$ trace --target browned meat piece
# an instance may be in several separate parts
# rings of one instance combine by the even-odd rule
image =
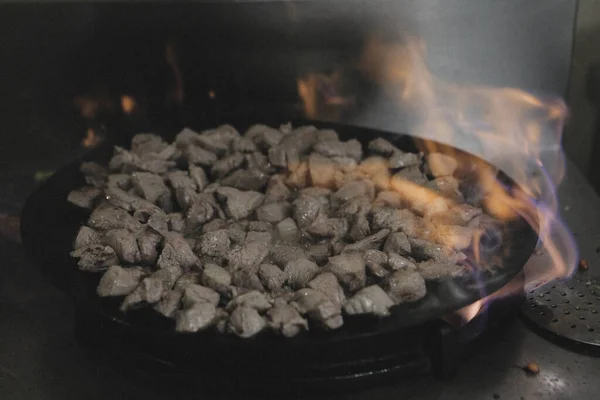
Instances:
[[[337,256],[330,257],[329,262],[325,267],[326,270],[332,272],[337,277],[341,284],[351,291],[355,291],[365,286],[366,280],[366,276],[365,263],[361,255],[356,253],[345,253]]]
[[[185,148],[192,144],[198,144],[199,142],[198,137],[199,139],[200,134],[186,127],[181,132],[176,135],[174,143],[180,148]]]
[[[291,193],[288,187],[285,185],[283,177],[279,175],[275,175],[270,178],[267,189],[265,199],[265,203],[280,201],[284,201],[288,199]]]
[[[109,246],[113,249],[120,260],[126,263],[138,263],[141,261],[141,257],[136,238],[134,234],[125,229],[108,230],[103,236],[102,241],[103,244]]]
[[[100,272],[105,270],[110,266],[119,264],[119,260],[114,250],[110,247],[97,244],[93,244],[85,247],[80,248],[70,253],[72,257],[79,259],[78,264],[79,268],[84,271],[95,272]]]
[[[196,284],[189,284],[183,288],[183,293],[182,302],[184,307],[187,308],[192,307],[194,304],[202,302],[208,302],[216,306],[219,302],[220,297],[219,293],[210,288]]]
[[[184,218],[182,214],[178,212],[174,213],[167,214],[167,218],[168,230],[178,232],[183,232],[185,229],[185,223]]]
[[[378,278],[382,278],[388,275],[389,273],[384,267],[388,262],[388,256],[384,252],[377,250],[367,250],[364,254],[363,258],[365,262],[367,270],[370,274]]]
[[[266,126],[267,125],[256,124],[249,128],[243,136],[253,141],[257,145],[264,149],[267,149],[277,145],[284,138],[284,134],[280,131],[276,129]]]
[[[373,208],[383,208],[387,207],[392,208],[402,208],[404,204],[401,197],[399,193],[394,191],[382,191],[378,193],[373,205]]]
[[[234,270],[232,273],[232,285],[241,288],[251,290],[265,291],[263,285],[258,275],[257,270],[257,266],[252,269],[248,270]]]
[[[286,275],[286,283],[293,288],[298,289],[306,287],[308,283],[319,271],[319,267],[313,262],[307,259],[299,259],[288,262],[285,266],[283,271]]]
[[[299,232],[298,228],[295,221],[291,218],[286,218],[277,224],[277,234],[279,238],[285,242],[292,242],[296,240],[298,236]]]
[[[326,295],[319,291],[312,289],[302,289],[295,292],[291,306],[295,308],[301,315],[307,315],[312,320],[329,329],[336,329],[342,326],[343,320],[341,313],[341,306],[331,301]]]
[[[423,239],[413,238],[408,238],[411,246],[412,254],[418,261],[425,261],[429,260],[440,261],[456,261],[457,253],[445,246],[434,243]]]
[[[141,222],[146,219],[146,225],[151,228],[157,232],[164,232],[168,231],[169,227],[169,218],[166,214],[161,211],[151,215],[147,218],[143,215],[144,213],[137,210],[134,214],[134,218]]]
[[[292,207],[288,202],[271,202],[263,205],[256,210],[256,216],[259,221],[265,221],[271,223],[277,223],[281,221],[291,215],[291,211]]]
[[[264,243],[258,243],[254,242],[252,243],[248,243],[242,246],[239,246],[231,250],[226,256],[229,266],[232,271],[241,270],[249,270],[261,264],[265,260],[269,253],[269,246]]]
[[[221,159],[214,163],[211,169],[211,176],[216,179],[221,178],[240,167],[243,163],[245,159],[243,153],[235,153]]]
[[[196,185],[197,190],[200,191],[204,190],[209,183],[208,179],[205,172],[203,168],[192,164],[189,164],[189,175]]]
[[[387,292],[391,299],[397,304],[418,301],[426,295],[426,288],[424,280],[418,272],[409,270],[401,270],[394,272],[385,282]]]
[[[283,268],[286,264],[292,261],[300,259],[310,259],[309,253],[305,250],[301,248],[293,246],[283,245],[270,245],[269,248],[269,255],[272,262],[279,266]]]
[[[431,153],[427,155],[427,161],[429,169],[432,175],[436,177],[447,176],[451,176],[457,168],[458,164],[456,160],[451,156],[440,153]]]
[[[137,242],[140,253],[141,262],[145,264],[152,264],[156,262],[158,257],[157,249],[162,240],[162,236],[151,229],[144,229],[139,232],[137,238]]]
[[[377,138],[369,142],[368,149],[373,152],[380,154],[384,156],[389,156],[400,151],[397,147],[385,139],[381,138]]]
[[[432,260],[419,263],[416,269],[423,279],[428,280],[438,280],[449,277],[453,277],[452,278],[460,276],[466,273],[467,271],[466,267],[449,262],[438,262]]]
[[[365,214],[361,213],[357,213],[350,216],[350,223],[351,227],[348,233],[349,239],[355,242],[361,241],[371,234],[370,226]]]
[[[249,221],[248,224],[248,228],[247,226],[248,231],[267,232],[271,232],[273,228],[273,227],[270,223],[263,221]]]
[[[268,174],[272,174],[276,171],[270,164],[267,156],[260,152],[253,152],[245,155],[246,166],[248,170],[256,169],[264,172]]]
[[[418,165],[420,161],[420,159],[418,155],[414,153],[407,153],[400,151],[393,154],[388,160],[388,164],[389,168],[393,169],[410,167]]]
[[[254,308],[240,306],[236,308],[231,314],[227,328],[228,332],[232,333],[243,338],[248,338],[257,334],[266,327],[266,322]]]
[[[231,144],[231,148],[232,152],[247,153],[252,153],[257,151],[258,149],[255,143],[250,139],[246,137],[238,137],[233,140]]]
[[[201,236],[196,245],[196,250],[200,252],[201,254],[212,257],[223,257],[228,253],[231,242],[228,235],[226,230],[222,229],[215,231],[206,233]]]
[[[115,153],[109,164],[109,169],[114,172],[120,172],[129,173],[137,171],[147,172],[157,174],[163,174],[176,165],[174,161],[163,159],[159,155],[149,154],[144,158],[140,158],[137,154],[131,153],[115,145]]]
[[[337,172],[336,164],[332,160],[317,153],[312,153],[309,157],[308,164],[310,179],[313,186],[320,187],[333,187],[335,180],[336,170]]]
[[[167,174],[166,173],[166,177],[175,192],[178,204],[182,208],[187,208],[192,198],[197,190],[197,186],[195,181],[189,176],[187,171],[179,171],[174,171]]]
[[[182,267],[187,269],[195,267],[200,267],[201,263],[197,256],[193,252],[189,244],[182,235],[176,232],[168,232],[164,234],[165,244],[162,252],[168,251],[172,251],[176,260]]]
[[[261,282],[268,290],[273,291],[281,288],[286,280],[286,275],[280,268],[273,264],[264,263],[260,265],[258,271],[258,276]]]
[[[201,280],[204,285],[222,294],[227,293],[228,289],[231,284],[231,275],[223,268],[215,264],[208,264],[204,266]]]
[[[162,315],[166,317],[170,318],[174,317],[176,312],[179,308],[181,304],[181,299],[183,294],[183,290],[178,289],[168,291],[164,294],[161,300],[153,305],[153,309]]]
[[[324,243],[319,243],[312,245],[310,245],[307,249],[312,259],[314,259],[316,263],[322,265],[327,262],[329,256],[330,251],[330,247],[328,242],[322,242]]]
[[[164,211],[168,212],[172,211],[171,197],[171,193],[169,189],[165,184],[162,177],[158,175],[146,172],[137,172],[132,174],[132,183],[135,189],[138,194],[152,203],[159,205]]]
[[[388,229],[393,232],[400,231],[404,232],[409,236],[415,236],[418,231],[420,221],[419,218],[410,211],[405,209],[399,210],[391,208],[384,208],[372,211],[372,229],[377,230],[384,229]]]
[[[228,303],[226,309],[229,311],[239,307],[245,307],[252,308],[262,313],[271,308],[272,304],[265,295],[265,294],[257,290],[253,290],[237,296]]]
[[[227,229],[229,225],[228,222],[222,219],[215,219],[203,225],[202,232],[203,233],[213,232],[218,230]]]
[[[217,128],[205,131],[204,131],[198,136],[197,141],[201,146],[219,155],[222,155],[227,153],[233,141],[240,136],[236,129],[230,125],[222,125]]]
[[[348,221],[343,218],[328,218],[319,216],[307,229],[307,232],[315,236],[323,238],[329,238],[340,239],[346,236],[349,228]]]
[[[272,241],[272,236],[270,232],[249,231],[246,236],[245,241],[245,243],[257,242],[262,243],[271,243]]]
[[[121,305],[120,309],[124,312],[143,302],[150,304],[154,304],[160,301],[165,290],[165,286],[162,280],[157,278],[147,277],[142,280],[140,284],[136,287],[134,291],[127,295]]]
[[[208,302],[200,302],[194,304],[189,308],[181,311],[177,313],[176,324],[176,332],[196,332],[212,325],[216,317],[216,307],[212,304]]]
[[[322,209],[322,202],[319,198],[311,196],[302,195],[293,202],[293,216],[296,221],[298,225],[301,229],[305,229],[309,227],[316,219]]]
[[[81,208],[89,209],[93,208],[95,204],[97,199],[101,196],[102,192],[99,188],[93,186],[89,186],[74,190],[68,194],[67,201]]]
[[[151,278],[160,280],[162,282],[165,289],[169,289],[173,288],[177,281],[180,279],[184,272],[182,268],[175,258],[175,256],[169,248],[163,250],[157,262],[157,270],[151,274]]]
[[[296,309],[286,304],[287,305],[278,305],[270,309],[266,314],[266,318],[269,328],[281,333],[285,337],[289,338],[295,336],[302,331],[308,331],[308,322],[303,318],[301,316]]]
[[[150,133],[141,133],[133,136],[131,143],[131,151],[137,155],[142,156],[147,153],[159,153],[165,149],[168,145],[160,136]]]
[[[107,201],[107,203],[115,207],[120,208],[124,210],[129,212],[134,211],[136,203],[140,201],[147,202],[139,197],[123,190],[115,186],[107,186],[104,191],[104,196]]]
[[[319,129],[317,132],[317,139],[318,141],[322,141],[335,140],[333,141],[339,140],[339,137],[336,131],[331,129]]]
[[[79,230],[74,242],[73,248],[75,250],[91,245],[95,244],[99,244],[101,236],[98,232],[93,229],[86,226],[82,226]]]
[[[375,194],[375,189],[372,182],[364,180],[358,181],[352,181],[345,184],[332,196],[332,201],[339,204],[355,198],[366,196],[370,199],[373,199]]]
[[[408,167],[402,169],[393,176],[418,184],[423,184],[427,182],[427,178],[419,168],[417,165],[412,166]]]
[[[344,304],[346,298],[343,290],[339,284],[336,276],[329,272],[325,272],[320,274],[315,277],[308,283],[308,287],[312,289],[317,290],[323,293],[333,302],[337,304]]]
[[[346,142],[342,142],[335,140],[324,140],[316,142],[314,146],[315,151],[327,157],[349,157],[359,161],[362,157],[362,147],[359,141],[355,139],[352,139]]]
[[[218,215],[217,207],[214,203],[214,199],[212,195],[208,194],[198,194],[193,199],[190,206],[186,212],[185,217],[186,224],[185,231],[188,232],[193,232],[201,228],[206,223],[214,218]]]
[[[393,306],[394,302],[383,289],[376,285],[372,285],[361,290],[344,304],[344,310],[348,315],[363,314],[373,314],[380,317],[384,317],[390,315],[389,308]]]
[[[174,286],[174,289],[181,289],[183,295],[183,289],[187,286],[191,284],[199,284],[203,283],[201,279],[202,274],[198,272],[188,272],[181,275],[177,280]],[[209,285],[204,285],[207,286]]]
[[[364,251],[372,249],[377,249],[381,247],[381,245],[388,236],[390,234],[390,230],[386,229],[382,229],[374,234],[352,244],[346,245],[343,250],[345,252],[360,251]]]
[[[228,236],[233,244],[240,245],[241,245],[245,244],[246,234],[245,230],[240,226],[234,226],[236,225],[228,227],[227,232]]]
[[[408,237],[405,233],[401,232],[394,232],[389,235],[382,250],[388,254],[395,253],[402,255],[411,255],[411,243]]]
[[[228,187],[219,187],[216,192],[217,195],[225,205],[223,206],[228,217],[238,220],[246,218],[261,205],[264,199],[264,195],[258,192],[250,191],[240,191],[234,188]]]
[[[316,128],[312,126],[306,126],[295,129],[291,134],[284,137],[279,144],[269,149],[269,160],[272,165],[280,167],[291,167],[292,171],[299,164],[301,155],[307,152],[311,149],[317,138],[316,132]]]
[[[199,146],[195,145],[190,145],[183,150],[183,154],[189,165],[199,165],[205,167],[210,167],[216,163],[218,159],[216,154]]]
[[[240,190],[262,191],[265,185],[267,184],[269,177],[266,173],[257,168],[252,168],[250,169],[240,169],[234,172],[220,181],[223,186],[233,187]]]
[[[388,264],[391,270],[416,270],[416,266],[414,262],[404,257],[403,257],[396,253],[390,252],[388,255]]]
[[[132,187],[131,182],[131,174],[124,174],[118,173],[120,174],[111,174],[107,176],[106,186],[113,186],[122,190],[128,190]]]
[[[138,267],[124,268],[117,265],[113,265],[104,273],[97,287],[97,294],[102,297],[115,296],[125,296],[132,292],[139,284],[141,280],[145,275],[144,270]]]

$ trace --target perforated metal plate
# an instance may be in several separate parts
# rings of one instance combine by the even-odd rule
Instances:
[[[589,345],[600,346],[600,275],[597,270],[595,274],[591,270],[583,272],[578,272],[569,280],[565,282],[554,282],[527,293],[527,299],[522,308],[522,313],[528,320],[544,330],[564,338]]]

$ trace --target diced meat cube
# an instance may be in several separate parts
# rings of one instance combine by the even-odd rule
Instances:
[[[233,311],[230,316],[227,330],[231,333],[243,338],[248,338],[257,334],[266,327],[266,322],[254,308],[240,306]]]
[[[283,285],[286,279],[286,274],[280,268],[273,264],[266,263],[259,266],[258,272],[258,276],[263,285],[269,290],[274,291],[280,289]]]
[[[314,278],[308,283],[308,287],[319,291],[323,293],[332,301],[337,304],[343,304],[346,300],[346,298],[343,290],[339,284],[336,276],[329,272],[325,272],[318,275]]]
[[[402,255],[411,255],[411,243],[408,237],[405,233],[401,232],[394,232],[389,235],[383,247],[383,251],[389,254],[392,253],[396,253]]]
[[[119,264],[119,260],[114,250],[111,247],[96,244],[83,247],[71,252],[71,256],[79,259],[78,262],[79,269],[91,272],[100,272],[105,270],[110,266]]]
[[[326,295],[319,291],[312,289],[302,289],[295,292],[291,305],[302,315],[307,315],[312,320],[329,329],[336,329],[342,326],[343,320],[341,313],[341,306],[331,301]]]
[[[271,202],[263,205],[256,210],[256,216],[259,221],[265,221],[271,223],[277,223],[283,220],[291,215],[291,205],[287,202]]]
[[[72,191],[68,194],[67,201],[81,208],[92,209],[97,199],[101,196],[102,192],[99,188],[91,186],[78,189]]]
[[[270,309],[266,314],[266,320],[269,327],[277,332],[280,332],[283,336],[288,338],[293,337],[302,331],[308,330],[308,322],[300,315],[296,309],[288,305],[279,305]]]
[[[241,166],[245,159],[244,155],[241,153],[235,153],[230,155],[219,160],[212,165],[211,172],[212,177],[216,179],[222,178],[231,172],[235,170]]]
[[[382,278],[388,275],[389,273],[384,267],[388,262],[388,258],[387,254],[381,251],[372,249],[366,251],[363,256],[368,272],[372,275],[378,278]]]
[[[269,246],[265,243],[261,243],[251,242],[233,249],[226,255],[230,269],[234,271],[237,270],[247,270],[258,266],[265,260],[269,253]]]
[[[100,230],[122,229],[127,229],[133,232],[138,231],[141,227],[140,223],[124,210],[112,207],[100,206],[93,211],[88,220],[88,223],[90,227]]]
[[[144,271],[138,267],[124,268],[117,265],[113,265],[104,273],[97,287],[97,294],[102,297],[113,296],[124,296],[130,294],[139,284],[141,280],[145,275]]]
[[[290,286],[297,289],[305,287],[308,283],[319,271],[319,267],[313,262],[307,259],[298,259],[289,262],[286,264],[283,272],[286,274],[286,280]]]
[[[348,315],[361,314],[373,314],[380,317],[384,317],[390,315],[389,308],[393,306],[394,302],[383,289],[376,285],[372,285],[361,290],[344,304],[344,310]]]
[[[221,187],[216,190],[216,194],[224,200],[226,213],[229,217],[237,220],[242,219],[247,217],[263,203],[264,195],[260,193],[252,191],[240,191],[234,188],[226,187]]]
[[[201,254],[212,257],[223,257],[228,253],[231,242],[228,235],[227,230],[221,229],[219,230],[205,233],[201,236],[196,245],[196,250],[201,252]]]
[[[86,226],[82,226],[79,230],[77,235],[74,241],[74,245],[73,246],[75,250],[91,245],[95,244],[99,244],[101,236],[98,232],[93,229]]]
[[[102,240],[103,244],[111,247],[115,252],[121,261],[128,263],[139,263],[141,260],[141,256],[136,238],[136,236],[131,232],[125,229],[116,229],[105,232]]]
[[[183,295],[183,291],[178,289],[174,290],[171,290],[164,294],[161,300],[153,305],[153,309],[162,315],[166,317],[170,318],[174,317],[181,304],[181,299]]]
[[[373,249],[378,249],[391,232],[387,229],[382,229],[374,234],[352,244],[350,244],[344,247],[344,252],[361,251],[365,251]]]
[[[272,262],[279,266],[283,268],[286,264],[292,261],[300,259],[310,259],[310,254],[305,250],[301,248],[293,246],[283,245],[273,245],[269,247],[269,255]]]
[[[365,286],[366,280],[366,273],[364,260],[360,254],[354,253],[343,253],[343,254],[336,256],[330,258],[328,263],[325,268],[336,276],[340,282],[350,291],[355,291]]]
[[[176,325],[176,332],[187,332],[192,333],[206,328],[212,325],[216,316],[216,309],[214,305],[208,302],[200,302],[192,305],[191,307],[181,311],[177,314]]]
[[[228,271],[221,267],[215,264],[208,264],[204,266],[201,279],[202,284],[222,294],[227,293],[228,289],[231,284],[231,276]]]
[[[423,298],[426,294],[426,290],[425,281],[418,272],[409,270],[400,270],[395,272],[387,279],[386,284],[387,292],[391,299],[397,304],[409,302],[414,302]]]
[[[426,280],[439,280],[445,278],[452,278],[460,276],[466,273],[467,271],[466,267],[449,262],[439,262],[431,260],[419,263],[416,269],[419,274]]]
[[[406,269],[411,270],[416,270],[416,266],[414,262],[396,253],[390,252],[388,255],[388,264],[391,270],[404,270]]]
[[[185,285],[182,300],[182,302],[185,308],[189,308],[196,303],[201,302],[209,302],[215,306],[218,304],[220,297],[219,293],[214,290],[207,287],[196,284],[190,284],[186,286]]]

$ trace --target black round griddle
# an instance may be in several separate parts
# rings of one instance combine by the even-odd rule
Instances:
[[[391,317],[380,319],[369,317],[344,317],[344,326],[339,330],[328,332],[314,330],[289,340],[267,332],[251,339],[242,339],[210,330],[193,334],[175,333],[174,322],[149,309],[122,314],[119,310],[120,299],[101,299],[94,292],[100,276],[79,271],[74,260],[69,255],[75,235],[89,214],[67,202],[67,193],[85,184],[78,161],[61,169],[30,197],[22,213],[21,224],[22,239],[26,251],[55,285],[71,297],[75,306],[78,336],[84,340],[108,347],[117,347],[128,356],[134,354],[157,363],[180,377],[186,371],[196,379],[208,384],[218,382],[220,378],[246,385],[250,382],[261,389],[269,389],[271,384],[299,385],[328,383],[336,385],[350,378],[378,376],[376,371],[385,371],[406,364],[399,361],[422,345],[423,331],[419,327],[478,300],[499,289],[516,276],[530,256],[538,240],[536,233],[524,220],[519,219],[508,222],[502,227],[503,245],[498,266],[460,277],[427,283],[427,296],[419,302],[393,307]],[[335,129],[343,140],[355,138],[364,144],[376,137],[386,138],[403,150],[417,151],[411,136],[394,134],[357,127],[318,122],[316,126]],[[107,163],[112,153],[112,143],[106,143],[85,156],[83,160]],[[176,131],[159,132],[171,141]],[[515,186],[507,176],[500,176],[506,185]],[[235,123],[240,131],[250,124]],[[121,145],[129,139],[121,138]],[[198,129],[206,126],[191,126]]]

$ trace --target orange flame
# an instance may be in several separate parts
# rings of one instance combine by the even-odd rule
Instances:
[[[460,163],[473,163],[472,158],[451,148],[462,149],[490,162],[477,164],[475,169],[478,182],[486,194],[484,204],[488,213],[500,220],[508,220],[520,216],[535,228],[551,261],[547,268],[529,268],[536,272],[527,278],[527,284],[538,285],[554,279],[568,277],[574,270],[577,255],[574,242],[568,230],[558,217],[558,207],[554,189],[564,175],[564,158],[560,145],[562,130],[567,111],[563,102],[555,99],[543,100],[519,89],[463,86],[442,81],[433,75],[426,66],[425,46],[422,41],[411,39],[403,43],[390,43],[374,38],[368,42],[359,64],[360,70],[391,92],[402,106],[410,110],[415,117],[411,134],[422,139],[420,144],[425,152],[449,154]],[[396,179],[391,181],[394,189],[412,200],[431,204],[440,195],[412,183]],[[496,166],[520,185],[520,190],[509,190],[497,180]],[[449,145],[441,147],[437,143]]]
[[[121,99],[121,107],[123,112],[128,115],[132,114],[137,107],[137,103],[135,99],[131,96],[127,95],[122,95],[120,101]]]

